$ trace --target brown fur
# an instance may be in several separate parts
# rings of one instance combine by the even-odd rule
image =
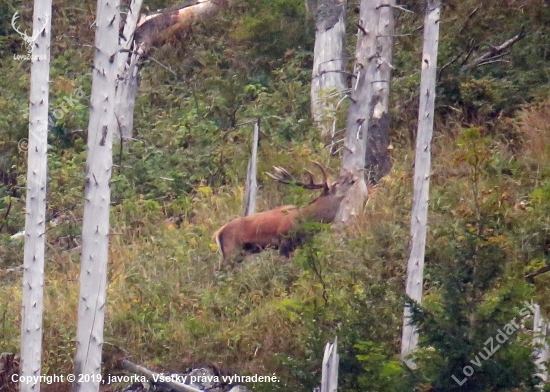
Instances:
[[[299,223],[306,220],[323,223],[331,223],[334,219],[341,202],[349,189],[355,181],[353,175],[349,174],[340,177],[329,188],[327,185],[320,197],[301,209],[292,205],[287,205],[248,216],[234,219],[215,232],[212,239],[217,243],[223,259],[227,259],[238,250],[244,250],[246,254],[261,252],[264,248],[272,247],[277,248],[282,256],[288,257],[295,247],[299,245],[303,239],[304,233],[299,233]]]

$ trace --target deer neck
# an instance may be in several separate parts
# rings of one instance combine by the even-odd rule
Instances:
[[[307,219],[317,222],[326,223],[331,223],[334,219],[341,203],[343,196],[339,197],[332,195],[327,196],[322,196],[318,198],[308,205],[301,209],[300,215]]]

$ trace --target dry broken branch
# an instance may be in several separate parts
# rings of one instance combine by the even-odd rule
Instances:
[[[160,41],[162,41],[176,32],[190,27],[193,21],[204,16],[214,13],[220,9],[229,5],[229,0],[195,0],[190,2],[169,8],[157,13],[142,18],[138,24],[135,34],[135,40],[139,42],[143,43],[144,52],[147,53],[151,46]]]
[[[476,7],[473,11],[468,14],[467,18],[460,30],[458,34],[462,34],[464,30],[468,27],[469,23],[472,19],[474,15],[478,12],[479,8],[480,7]]]
[[[455,63],[464,53],[462,50],[460,53],[451,60],[442,66],[441,66],[439,71],[437,80],[440,81],[444,70],[448,67]]]
[[[510,53],[506,51],[506,50],[525,37],[525,34],[522,27],[522,30],[518,34],[499,45],[491,47],[490,50],[482,55],[475,58],[464,64],[461,69],[461,72],[467,72],[477,67],[495,62],[497,60]]]
[[[540,275],[549,271],[550,271],[550,265],[543,267],[532,273],[525,276],[525,279],[529,282],[534,282],[534,278]]]

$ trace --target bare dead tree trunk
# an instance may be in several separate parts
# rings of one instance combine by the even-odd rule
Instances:
[[[98,0],[96,21],[95,50],[88,134],[88,153],[86,166],[84,213],[83,220],[81,269],[77,337],[77,344],[74,370],[76,377],[72,391],[95,391],[99,389],[105,308],[109,237],[110,182],[112,169],[112,140],[116,127],[116,120],[114,111],[119,45],[119,0]],[[80,380],[79,375],[88,375],[89,379]]]
[[[320,129],[322,138],[326,139],[329,135],[332,123],[337,115],[337,104],[341,98],[346,87],[346,79],[344,74],[345,66],[345,32],[346,0],[319,0],[316,9],[316,31],[314,51],[314,58],[311,91],[311,107],[313,119]]]
[[[536,368],[536,376],[540,378],[544,383],[548,382],[548,362],[550,355],[548,340],[549,336],[549,327],[550,323],[542,317],[539,304],[534,304],[535,309],[533,323],[533,342],[534,350],[533,355]]]
[[[320,392],[333,392],[337,391],[338,387],[338,377],[339,359],[339,355],[337,352],[337,337],[335,337],[334,343],[326,343],[324,355],[322,362],[322,379],[321,383]]]
[[[365,160],[367,148],[367,131],[369,127],[369,123],[373,110],[371,103],[373,96],[373,83],[377,70],[379,59],[378,49],[376,48],[379,23],[379,14],[378,10],[383,0],[361,0],[360,15],[358,25],[356,56],[354,71],[354,78],[352,84],[342,162],[342,175],[346,172],[354,173],[358,180],[341,204],[335,222],[342,223],[349,221],[351,217],[359,214],[363,207],[367,193],[367,189],[364,177]]]
[[[253,141],[251,157],[248,164],[243,207],[243,216],[251,215],[255,213],[255,209],[258,185],[257,182],[257,153],[259,141],[259,132],[260,118],[254,124]]]
[[[407,276],[406,291],[407,295],[417,302],[421,302],[422,297],[423,277],[428,211],[429,187],[431,164],[431,143],[433,131],[433,124],[439,33],[440,11],[440,0],[427,0],[424,24],[424,32],[420,94],[417,141],[416,146],[413,202],[411,218],[411,243],[410,254],[407,266]],[[406,357],[416,348],[418,341],[418,335],[415,327],[410,325],[411,317],[410,309],[406,306],[404,314],[401,357],[409,367],[416,368],[415,363]]]
[[[29,131],[25,233],[22,318],[21,325],[21,355],[20,376],[40,376],[41,368],[44,270],[46,206],[47,162],[47,144],[48,122],[51,23],[52,0],[35,0],[33,15],[33,39],[32,46],[30,96]],[[20,392],[40,391],[40,382],[20,382]]]
[[[394,15],[395,0],[386,0],[384,4],[378,7],[379,16],[376,40],[377,56],[372,83],[373,94],[370,104],[372,116],[368,122],[366,159],[365,165],[366,177],[373,185],[390,172],[392,165],[389,148],[390,142],[389,129],[390,125],[389,110],[389,102],[392,66],[392,60],[395,28]]]
[[[115,135],[121,137],[121,141],[132,136],[133,132],[134,108],[139,85],[139,71],[137,63],[143,54],[142,46],[134,40],[134,33],[137,25],[141,7],[143,0],[132,0],[127,14],[122,36],[121,41],[121,52],[118,58],[118,76],[115,103],[115,114],[118,125]]]

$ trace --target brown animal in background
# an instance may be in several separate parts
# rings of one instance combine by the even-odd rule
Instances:
[[[309,189],[322,189],[322,193],[317,199],[303,207],[288,205],[247,216],[234,219],[222,227],[214,234],[213,239],[217,244],[224,260],[228,258],[238,250],[248,254],[260,252],[266,248],[271,247],[278,249],[281,256],[287,257],[303,240],[306,234],[300,231],[300,223],[307,221],[325,223],[331,223],[334,219],[341,202],[350,188],[357,181],[352,174],[343,175],[329,185],[326,172],[321,164],[314,162],[321,169],[323,176],[323,183],[315,183],[313,174],[308,170],[307,174],[309,178],[308,183],[298,181],[284,169],[280,167],[274,167],[275,174],[266,173],[272,178],[284,184],[294,184]]]

